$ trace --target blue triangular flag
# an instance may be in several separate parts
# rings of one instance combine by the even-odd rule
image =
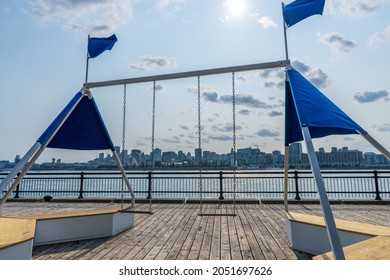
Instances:
[[[117,41],[117,38],[114,33],[113,35],[107,38],[90,38],[88,44],[88,53],[90,58],[94,58],[98,56],[102,53],[107,50],[111,50],[114,45]]]
[[[287,71],[293,104],[287,104],[290,101],[286,100],[286,106],[290,106],[294,105],[295,111],[284,117],[292,119],[289,127],[286,128],[286,141],[289,143],[302,140],[298,135],[302,127],[308,127],[312,138],[318,138],[330,135],[358,134],[357,130],[362,133],[366,133],[366,131],[362,128],[314,86],[293,68],[287,70]]]
[[[302,135],[298,118],[294,103],[290,85],[289,81],[285,81],[285,146],[287,146],[291,143],[298,142],[304,139]]]
[[[283,9],[283,14],[284,20],[288,27],[290,27],[304,19],[313,15],[318,14],[322,15],[324,8],[325,0],[297,0],[287,5]]]
[[[47,147],[52,148],[82,150],[104,150],[108,149],[113,150],[115,149],[96,104],[93,98],[89,98],[85,95],[81,98],[82,93],[78,92],[75,96],[63,110],[46,130],[38,140],[43,145],[47,144]],[[55,132],[61,123],[81,97],[80,101],[57,132]],[[54,137],[50,140],[51,136],[55,133]]]

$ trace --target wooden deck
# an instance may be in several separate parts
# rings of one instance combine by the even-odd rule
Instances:
[[[153,204],[154,215],[136,215],[134,227],[113,237],[33,247],[33,259],[46,260],[60,259],[65,260],[73,260],[77,259],[88,260],[110,259],[117,260],[125,259],[142,260],[284,260],[311,259],[312,256],[292,250],[289,245],[285,231],[285,224],[284,209],[282,204],[237,204],[237,216],[198,216],[199,210],[199,204]],[[40,213],[52,213],[77,209],[95,209],[103,207],[112,207],[114,204],[92,203],[77,203],[9,202],[4,205],[3,214],[7,216],[12,215],[24,215]],[[390,226],[390,205],[342,205],[332,205],[335,217],[341,219]],[[290,206],[291,211],[317,215],[321,215],[320,205],[310,204],[295,204]],[[233,205],[204,204],[203,213],[231,213]],[[147,210],[150,205],[140,204],[136,209]]]

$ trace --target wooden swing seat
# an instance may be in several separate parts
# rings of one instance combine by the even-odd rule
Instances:
[[[151,211],[139,210],[133,210],[129,209],[129,210],[120,211],[123,212],[127,213],[140,214],[152,215],[155,213]]]
[[[234,217],[238,215],[234,213],[199,213],[198,216],[230,216]]]

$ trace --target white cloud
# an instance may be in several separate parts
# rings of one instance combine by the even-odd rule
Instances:
[[[334,32],[326,32],[328,33],[321,34],[317,34],[317,35],[319,42],[323,43],[329,46],[331,51],[334,53],[342,53],[349,52],[358,45],[351,40],[345,38],[344,36]]]
[[[136,64],[131,65],[131,68],[142,70],[151,70],[155,68],[174,68],[177,66],[176,61],[174,57],[161,56],[157,56],[153,57],[149,55],[141,57],[140,61]]]
[[[265,16],[261,16],[257,13],[252,13],[251,16],[253,18],[265,29],[270,28],[276,28],[279,26],[275,23],[274,19],[273,21],[270,17]]]
[[[105,34],[113,32],[117,27],[126,23],[132,19],[132,9],[131,0],[87,0],[83,1],[73,0],[28,0],[27,12],[34,18],[44,23],[50,23],[54,22],[62,26],[63,30],[67,31],[71,31],[84,34]]]
[[[320,88],[325,88],[330,85],[330,83],[328,75],[321,69],[313,69],[308,65],[298,60],[293,60],[292,62],[292,66],[303,75],[312,83],[316,86]]]
[[[326,7],[328,12],[334,15],[343,15],[351,17],[366,17],[372,15],[377,11],[383,6],[390,3],[390,0],[328,0],[326,3]]]
[[[221,22],[225,24],[229,24],[231,22],[231,18],[227,15],[225,17],[221,18],[220,19]]]
[[[184,5],[186,1],[184,0],[156,0],[156,6],[159,11],[168,15],[171,15],[180,10],[183,5]]]
[[[390,25],[388,25],[385,29],[384,31],[375,33],[369,37],[369,41],[368,45],[373,48],[381,46],[381,45],[390,44]]]

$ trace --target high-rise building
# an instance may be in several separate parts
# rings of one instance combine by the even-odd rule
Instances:
[[[297,166],[302,164],[302,147],[301,143],[291,143],[289,147],[289,164],[293,166]]]
[[[195,151],[195,162],[200,162],[202,159],[202,149],[196,148]]]

